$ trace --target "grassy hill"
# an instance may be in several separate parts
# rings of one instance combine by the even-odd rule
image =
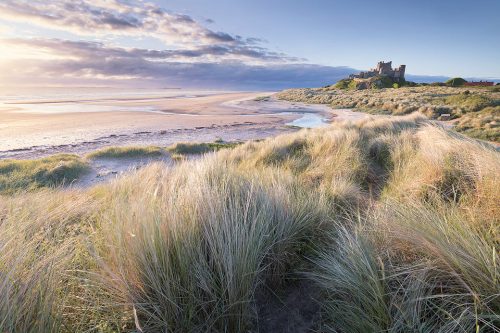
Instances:
[[[277,94],[278,98],[290,101],[310,103],[328,104],[335,108],[353,108],[360,111],[376,114],[404,115],[417,111],[432,119],[439,119],[442,114],[449,114],[452,119],[463,119],[459,121],[456,130],[472,137],[491,141],[500,142],[500,91],[498,87],[478,88],[464,88],[431,86],[403,87],[396,89],[365,89],[361,90],[343,89],[335,86],[320,88],[290,89]],[[346,83],[339,82],[340,86]]]
[[[267,293],[283,302],[294,292],[297,299],[308,299],[321,314],[307,319],[303,326],[326,332],[493,332],[500,322],[499,269],[500,153],[490,146],[429,124],[422,116],[412,115],[389,119],[378,119],[301,131],[258,142],[250,142],[167,167],[156,163],[115,181],[87,189],[63,188],[36,188],[0,196],[0,332],[257,332],[265,332],[265,323],[282,320],[274,327],[285,327],[287,319],[301,317],[306,309],[288,302],[287,318],[268,316],[272,302],[258,296]],[[301,280],[315,292],[299,293],[293,288]]]

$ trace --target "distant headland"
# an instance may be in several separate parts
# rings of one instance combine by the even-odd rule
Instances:
[[[376,67],[367,71],[362,71],[356,74],[352,74],[345,78],[338,81],[334,86],[335,88],[342,89],[356,90],[371,89],[393,88],[397,88],[405,86],[423,86],[427,85],[438,86],[450,86],[454,87],[465,86],[486,86],[494,86],[495,82],[485,81],[468,81],[459,77],[451,78],[445,82],[423,83],[417,83],[405,80],[406,65],[401,65],[395,68],[392,67],[392,61],[379,61],[376,66]]]

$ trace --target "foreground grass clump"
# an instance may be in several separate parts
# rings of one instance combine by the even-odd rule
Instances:
[[[144,147],[109,147],[105,148],[89,153],[86,157],[90,159],[105,158],[136,158],[141,157],[145,158],[162,156],[163,152],[162,148],[151,146]]]
[[[88,171],[89,167],[88,163],[76,155],[65,154],[61,154],[45,158],[34,160],[4,160],[0,161],[0,193],[11,193],[20,190],[27,190],[45,187],[55,187],[64,184],[68,184],[79,178],[83,174]]]
[[[216,160],[208,159],[196,165],[185,165],[169,173],[158,165],[117,186],[111,191],[113,216],[110,227],[105,233],[113,236],[106,242],[120,249],[119,254],[104,249],[110,292],[118,297],[115,302],[133,305],[137,315],[136,320],[144,331],[197,331],[235,332],[248,330],[254,316],[252,302],[255,289],[265,281],[282,275],[287,268],[287,263],[317,231],[320,225],[318,199],[303,192],[290,175],[278,173],[247,175],[230,166],[224,167]],[[136,194],[130,199],[131,190]],[[139,178],[142,186],[137,188]]]
[[[12,197],[0,197],[0,274],[0,328],[2,332],[28,332],[32,333],[53,332],[79,332],[85,330],[79,325],[84,323],[86,327],[95,326],[98,317],[85,306],[88,300],[81,302],[82,297],[87,297],[82,270],[90,271],[91,266],[96,267],[92,259],[88,256],[85,242],[92,233],[92,216],[98,207],[93,197],[87,194],[74,191],[60,191],[52,189],[43,189],[39,192],[18,194]],[[93,302],[92,307],[97,307]]]
[[[291,279],[303,278],[318,291],[315,299],[322,311],[312,326],[323,332],[496,332],[500,324],[499,245],[500,155],[493,147],[435,126],[419,114],[395,118],[379,118],[292,133],[258,142],[250,142],[169,167],[157,163],[109,183],[85,190],[49,190],[5,196],[0,201],[0,332],[238,332],[257,331],[262,307],[270,306],[256,297],[260,290],[286,291]]]
[[[322,304],[325,316],[324,331],[331,332],[493,332],[498,328],[500,318],[499,311],[498,253],[492,252],[498,245],[495,236],[486,234],[476,226],[471,226],[466,214],[456,209],[445,209],[418,204],[402,206],[394,203],[371,216],[352,231],[342,230],[339,236],[332,237],[330,248],[321,249],[314,261],[317,267],[308,275],[321,286],[325,294]]]

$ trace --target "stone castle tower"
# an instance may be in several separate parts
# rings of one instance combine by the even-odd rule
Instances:
[[[406,67],[406,65],[401,65],[397,68],[393,69],[392,66],[392,61],[386,62],[380,61],[375,68],[369,71],[365,72],[361,72],[357,75],[353,74],[348,77],[352,79],[355,78],[368,78],[380,75],[391,77],[394,81],[398,82],[405,79],[404,78]]]

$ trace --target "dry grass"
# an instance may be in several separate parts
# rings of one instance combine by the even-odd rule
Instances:
[[[224,167],[215,159],[207,159],[196,165],[184,165],[170,172],[159,166],[154,166],[115,186],[109,194],[113,199],[110,209],[114,212],[104,233],[111,236],[107,242],[110,248],[120,248],[118,252],[104,249],[103,254],[111,293],[117,296],[116,302],[135,305],[137,320],[145,331],[245,331],[254,317],[252,302],[255,289],[269,277],[281,276],[287,268],[287,263],[320,226],[317,199],[302,192],[291,176],[277,172],[266,175],[250,175],[242,173],[231,166]],[[137,187],[140,178],[141,185]]]
[[[399,118],[368,120],[295,133],[242,145],[169,167],[157,163],[113,182],[85,190],[48,190],[0,197],[0,332],[134,332],[235,332],[255,329],[257,314],[254,294],[263,286],[280,289],[290,275],[299,274],[318,284],[322,317],[316,326],[324,332],[494,332],[500,323],[499,266],[499,153],[492,147],[431,125],[418,114]]]
[[[466,114],[459,118],[456,124],[456,130],[472,137],[495,142],[500,142],[500,105],[495,107],[488,107],[478,112]]]

